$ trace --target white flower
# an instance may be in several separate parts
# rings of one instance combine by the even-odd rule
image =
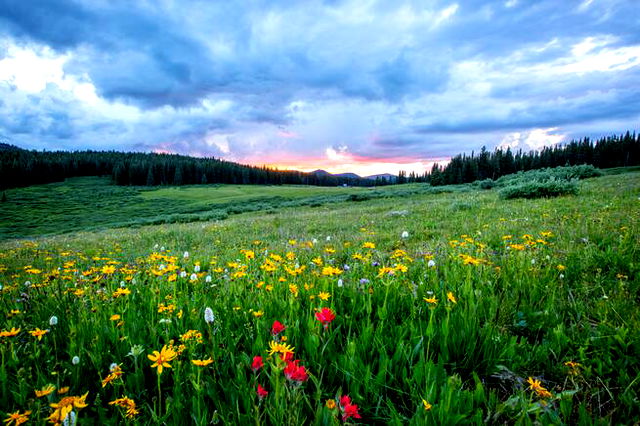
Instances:
[[[189,258],[189,252],[187,251],[185,251],[183,255],[184,260],[185,259]]]
[[[342,279],[338,279],[337,286],[339,287],[343,287],[343,281]]]
[[[77,365],[79,364],[80,360],[79,356],[74,356],[72,359],[72,363],[73,365]]]
[[[186,271],[182,271],[180,274],[181,277],[184,278],[187,276],[187,272]]]
[[[197,280],[198,276],[197,278],[197,274],[193,273],[192,275],[191,273],[190,280],[193,281]]]
[[[432,259],[430,259],[427,264],[427,266],[431,268],[431,267],[435,267],[436,265],[435,261]]]
[[[159,245],[157,244],[155,244],[154,247],[154,249],[158,249]]]
[[[209,275],[208,274],[205,278],[205,282],[208,283],[210,283],[212,281],[212,277]]]
[[[536,262],[536,260],[535,259],[531,259],[531,263],[533,266]]]
[[[165,247],[163,245],[160,249],[161,251],[165,251]]]
[[[120,281],[120,287],[124,288],[126,285],[124,281]]]
[[[70,411],[63,420],[63,425],[66,426],[76,426],[77,417],[75,412],[74,411]]]
[[[167,267],[163,264],[160,264],[158,268],[159,270],[163,270]]]
[[[29,287],[31,284],[31,282],[29,281],[25,281],[24,285],[25,287]]]
[[[52,316],[49,321],[50,326],[54,326],[57,325],[58,321],[58,320],[57,316]]]
[[[318,240],[315,238],[313,238],[312,241],[313,244],[317,244]]]
[[[326,241],[330,241],[331,240],[331,236],[327,236],[326,239]]]
[[[564,278],[564,274],[559,274],[559,278],[562,279]]]
[[[409,235],[408,231],[403,231],[401,235],[401,238],[408,238],[409,236]]]
[[[136,280],[134,277],[131,281],[131,284],[135,285],[136,284]]]
[[[158,321],[160,322],[158,323],[163,324],[170,324],[172,322],[171,319],[165,318]]]
[[[194,266],[194,270],[197,274],[197,272],[200,272],[200,265],[196,265]]]
[[[215,319],[214,313],[210,307],[206,307],[204,313],[204,318],[205,322],[209,323],[213,323]]]

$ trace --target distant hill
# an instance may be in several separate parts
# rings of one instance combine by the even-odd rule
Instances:
[[[387,173],[383,173],[385,174],[379,174],[367,176],[364,177],[364,179],[376,180],[378,178],[384,179],[391,183],[397,182],[398,176]]]
[[[342,173],[338,174],[333,174],[333,176],[338,177],[354,179],[362,179],[362,177],[354,173]]]
[[[0,151],[20,151],[24,149],[8,143],[4,143],[0,142]]]

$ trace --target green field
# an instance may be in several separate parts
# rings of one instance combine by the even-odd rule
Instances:
[[[345,187],[229,185],[199,185],[175,187],[130,187],[112,185],[110,178],[86,177],[68,179],[64,182],[5,190],[7,201],[0,203],[0,239],[53,235],[84,230],[96,230],[117,227],[132,227],[168,223],[180,223],[224,219],[230,215],[254,211],[272,212],[283,207],[318,206],[344,201],[360,201],[375,198],[402,197],[413,194],[447,192],[461,189],[456,187],[434,188],[418,184],[377,188]]]
[[[112,186],[100,178],[75,179],[64,183],[7,191],[8,201],[1,205],[0,279],[3,315],[1,322],[0,412],[24,414],[37,425],[73,412],[80,424],[319,424],[366,423],[395,424],[636,424],[640,419],[640,173],[633,172],[579,181],[579,195],[529,200],[502,200],[495,190],[480,191],[470,186],[437,189],[418,184],[374,189],[226,186],[144,189]],[[154,351],[162,350],[168,364],[159,375]],[[336,319],[322,323],[322,308],[332,309]],[[30,240],[7,238],[62,233]],[[272,336],[276,319],[287,328]],[[292,347],[294,363],[281,358]],[[205,308],[212,309],[213,322],[206,321]],[[202,367],[191,361],[212,359]],[[260,369],[254,362],[256,355],[263,357]],[[268,393],[260,398],[258,384]],[[151,218],[160,224],[144,226]]]

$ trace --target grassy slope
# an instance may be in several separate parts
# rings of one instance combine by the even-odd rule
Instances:
[[[587,423],[587,419],[600,419],[604,423],[632,422],[640,419],[640,312],[638,308],[640,255],[640,173],[633,173],[580,181],[581,195],[551,199],[503,201],[492,191],[440,194],[425,194],[355,203],[339,203],[312,209],[285,208],[268,215],[248,213],[215,223],[178,224],[78,233],[38,240],[38,253],[52,253],[53,261],[45,261],[19,242],[1,243],[9,275],[28,263],[47,270],[68,259],[58,257],[61,250],[111,257],[126,263],[150,254],[156,244],[178,253],[189,250],[192,259],[178,263],[190,272],[196,259],[209,271],[208,261],[215,255],[222,266],[243,256],[238,252],[260,239],[271,254],[292,251],[312,271],[311,257],[320,256],[336,265],[351,264],[351,270],[343,274],[345,287],[336,287],[336,280],[309,276],[288,279],[299,284],[302,297],[292,304],[285,285],[271,293],[253,289],[263,272],[251,265],[249,278],[227,283],[224,277],[214,278],[219,286],[188,295],[151,280],[128,302],[93,300],[97,315],[75,314],[90,329],[102,330],[82,374],[95,380],[94,386],[62,372],[62,384],[71,384],[73,394],[102,392],[102,402],[121,394],[99,389],[99,382],[110,362],[123,362],[127,371],[125,393],[147,403],[142,418],[149,423],[155,383],[146,358],[140,374],[126,357],[130,344],[144,342],[148,353],[167,341],[152,311],[127,322],[121,332],[107,326],[109,315],[117,312],[132,318],[173,294],[173,301],[186,311],[197,312],[169,327],[171,337],[191,328],[202,329],[202,306],[213,306],[220,325],[216,340],[235,349],[230,353],[218,348],[215,371],[226,380],[208,382],[207,400],[221,418],[232,423],[250,423],[255,410],[275,423],[323,418],[322,403],[339,389],[353,397],[367,420],[425,423],[497,422]],[[320,379],[320,386],[305,385],[304,402],[288,400],[285,411],[274,408],[276,395],[269,395],[262,410],[248,401],[255,385],[247,374],[250,357],[265,350],[264,332],[276,318],[291,328],[287,333],[303,363]],[[390,252],[400,247],[415,259],[407,274],[388,279],[377,277],[377,269],[351,259],[364,241],[375,241],[374,259],[391,266]],[[304,281],[332,294],[329,304],[339,315],[329,334],[318,334],[308,293],[301,288]],[[193,399],[186,361],[168,377],[187,380],[163,391],[178,396],[173,421],[177,421]],[[556,395],[577,389],[575,396],[555,400],[546,409],[537,404],[522,381],[529,376],[538,377]],[[505,250],[504,235],[521,242],[523,233],[539,237],[543,231],[552,231],[551,245],[521,252]],[[52,313],[64,318],[65,310],[34,296],[44,307],[29,313],[22,328],[43,327]],[[81,347],[94,345],[94,334],[78,332],[63,358],[72,356]],[[460,252],[488,259],[501,269],[461,265]],[[480,252],[450,245],[449,240],[461,240],[464,234],[487,246]],[[58,379],[49,375],[57,363],[51,359],[37,375],[37,386]],[[289,239],[306,240],[320,240],[312,250],[289,246]],[[16,397],[4,410],[30,409],[26,397]],[[441,304],[431,312],[422,298],[434,290]],[[568,375],[564,362],[573,360],[581,363],[579,376]],[[458,295],[458,305],[445,309],[447,289]],[[357,289],[360,278],[371,280],[372,295]],[[435,404],[428,414],[419,407],[422,397]],[[424,254],[433,254],[437,268],[427,269]],[[117,288],[119,278],[102,282],[109,292]],[[264,318],[253,319],[248,309],[265,311]],[[338,249],[332,256],[322,252],[327,245]],[[272,392],[276,383],[260,376]],[[319,347],[318,339],[328,339],[332,344]],[[409,239],[400,239],[401,231],[409,231]],[[567,267],[560,278],[559,263]],[[238,304],[242,309],[237,313],[230,309]],[[276,284],[277,275],[265,279]],[[405,209],[406,215],[390,214]],[[88,262],[76,256],[79,265]]]

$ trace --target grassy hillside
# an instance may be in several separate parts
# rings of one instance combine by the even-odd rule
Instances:
[[[302,186],[226,185],[199,185],[175,187],[130,187],[113,185],[108,178],[87,177],[68,179],[64,182],[6,190],[7,201],[0,203],[0,239],[28,237],[65,233],[83,230],[93,230],[117,227],[136,227],[153,224],[202,221],[224,219],[233,214],[255,211],[266,211],[270,213],[279,208],[301,206],[317,206],[344,201],[357,201],[385,197],[400,197],[418,193],[450,192],[461,189],[457,187],[433,188],[420,184],[378,188]]]
[[[340,424],[345,415],[358,413],[366,423],[415,424],[628,424],[640,421],[640,280],[640,173],[629,173],[580,181],[580,195],[538,200],[500,200],[495,192],[464,189],[444,194],[430,193],[420,187],[402,187],[361,202],[338,201],[315,207],[280,208],[228,217],[225,221],[176,224],[75,233],[28,241],[0,242],[0,281],[2,288],[0,410],[9,413],[31,411],[30,419],[40,422],[61,411],[49,403],[69,404],[85,424],[125,424],[127,412],[141,424],[225,423],[236,424]],[[99,186],[89,181],[85,195],[75,189],[69,197],[86,202],[86,208],[76,205],[78,222],[88,210],[95,222],[122,209],[140,213],[177,204],[193,209],[211,205],[205,192],[218,193],[224,202],[254,195],[237,188],[163,189],[145,193],[135,188],[117,188],[126,192],[89,196]],[[158,369],[154,352],[160,350],[170,368]],[[49,395],[35,396],[49,384],[56,386]],[[271,334],[276,319],[286,330]],[[281,359],[291,349],[296,363]],[[273,188],[291,196],[297,189]],[[56,210],[45,202],[37,209]],[[213,361],[200,367],[192,360]],[[258,396],[258,385],[268,393]]]

